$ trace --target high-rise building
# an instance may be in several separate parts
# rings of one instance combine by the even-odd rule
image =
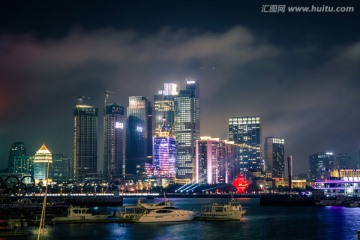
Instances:
[[[174,97],[178,94],[177,89],[177,85],[172,83],[165,83],[164,86],[164,90],[162,90],[158,91],[158,94],[154,95],[154,114],[153,119],[154,123],[153,130],[153,134],[154,136],[160,132],[162,131],[164,122],[163,119],[166,119],[166,126],[169,131],[174,132]]]
[[[105,106],[104,113],[104,176],[109,179],[113,179],[117,177],[123,176],[125,173],[125,153],[124,149],[125,145],[124,143],[125,131],[125,122],[124,107],[116,104],[109,104]]]
[[[33,175],[33,163],[34,157],[32,156],[20,155],[22,156],[17,156],[14,158],[13,165],[14,163],[13,169],[13,173],[17,173],[22,174],[20,173]]]
[[[272,137],[267,137],[265,140],[265,154],[266,172],[271,173],[273,178],[284,178],[285,162],[284,140],[284,139]]]
[[[233,163],[235,161],[233,153],[233,143],[226,140],[221,140],[218,138],[205,137],[201,137],[201,139],[197,141],[196,150],[197,154],[196,165],[196,178],[195,182],[203,184],[210,184],[227,183],[232,180],[233,180],[231,175],[233,170],[231,168],[234,166]]]
[[[53,162],[52,167],[53,165],[53,180],[56,182],[66,181],[72,178],[71,163],[71,158],[62,154],[53,154],[52,156]]]
[[[175,110],[174,123],[177,152],[176,161],[176,178],[186,181],[194,181],[196,173],[196,140],[200,139],[200,112],[199,89],[199,82],[196,80],[186,80],[186,90],[180,90],[179,95],[175,96],[174,100],[175,106],[174,104]]]
[[[13,169],[14,165],[14,163],[15,157],[22,156],[26,156],[26,148],[24,143],[22,142],[16,142],[14,143],[13,143],[10,149],[9,154],[8,167],[12,169]]]
[[[74,156],[73,163],[74,179],[81,180],[87,176],[85,175],[97,173],[97,163],[98,127],[98,109],[97,107],[81,104],[80,103],[75,106],[74,111]]]
[[[164,120],[163,127],[161,131],[156,134],[153,138],[153,161],[154,175],[159,178],[166,178],[171,181],[175,180],[176,167],[175,163],[176,159],[176,141],[174,136],[171,131],[167,127],[166,120]]]
[[[52,159],[52,155],[48,148],[43,144],[40,149],[36,152],[33,163],[34,167],[34,178],[36,183],[42,180],[44,184],[48,183],[52,181],[52,163],[53,163]]]
[[[145,171],[145,164],[148,163],[152,164],[152,110],[151,103],[146,97],[140,96],[129,96],[129,106],[127,109],[126,139],[126,162],[125,164],[126,168],[125,174],[143,174]]]
[[[356,168],[356,166],[351,160],[351,156],[347,153],[339,153],[336,159],[336,165],[334,167],[338,169],[347,169]]]
[[[242,144],[243,146],[239,153],[240,161],[240,172],[245,175],[247,171],[256,172],[262,172],[264,169],[264,164],[262,159],[261,144],[261,130],[260,117],[233,117],[229,119],[229,140],[237,144]]]
[[[331,152],[328,152],[324,153],[319,153],[313,154],[309,156],[309,167],[310,165],[309,175],[311,181],[315,181],[321,179],[323,179],[329,176],[334,167],[334,160],[333,153]]]

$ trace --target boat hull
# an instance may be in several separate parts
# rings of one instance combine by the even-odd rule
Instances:
[[[221,213],[214,212],[216,213],[212,212],[201,213],[199,217],[196,219],[200,220],[219,221],[234,221],[241,220],[246,212],[246,210],[240,210],[242,211],[230,212],[219,212]]]
[[[154,213],[150,212],[149,214],[144,214],[138,219],[134,221],[136,222],[146,223],[155,222],[175,222],[192,221],[195,217],[195,212],[182,210],[178,210],[167,214],[162,214]]]

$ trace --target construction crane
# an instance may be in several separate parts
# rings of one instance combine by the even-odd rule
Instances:
[[[104,90],[104,96],[105,94],[104,99],[104,107],[106,107],[109,96],[109,95],[115,93],[113,92],[108,90]]]

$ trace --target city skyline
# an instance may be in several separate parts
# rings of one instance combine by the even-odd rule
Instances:
[[[360,117],[357,105],[360,99],[359,84],[360,33],[351,27],[359,16],[359,3],[355,1],[344,1],[336,5],[355,7],[355,13],[261,13],[262,3],[247,3],[229,0],[221,2],[193,1],[151,1],[110,1],[105,4],[97,1],[74,4],[63,0],[59,5],[44,1],[33,3],[1,3],[0,19],[3,24],[0,29],[0,168],[6,168],[10,146],[15,142],[24,142],[27,147],[28,154],[33,154],[44,142],[53,153],[61,153],[72,156],[73,135],[73,118],[71,111],[77,100],[72,95],[82,95],[92,98],[86,100],[89,105],[102,106],[104,88],[113,91],[108,101],[127,107],[127,97],[132,96],[145,96],[151,99],[163,83],[172,82],[184,89],[184,78],[194,78],[199,80],[201,92],[200,102],[201,136],[211,136],[226,139],[228,118],[236,116],[259,116],[262,120],[262,143],[267,136],[276,136],[286,140],[285,154],[293,156],[294,174],[307,172],[309,155],[319,152],[349,153],[353,160],[358,160],[360,127],[357,123]],[[307,5],[301,1],[295,1],[294,5]],[[102,143],[102,135],[100,131],[98,142]]]

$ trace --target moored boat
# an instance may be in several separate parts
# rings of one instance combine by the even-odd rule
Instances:
[[[173,202],[171,202],[167,199],[164,200],[164,201],[157,203],[143,203],[141,199],[139,199],[137,205],[143,208],[148,209],[161,209],[165,207],[171,207],[173,204]]]
[[[89,208],[76,206],[69,206],[67,216],[63,217],[56,217],[51,220],[55,223],[75,222],[84,222],[99,221],[108,219],[111,215],[107,214],[94,214],[89,212]]]
[[[20,218],[21,219],[0,219],[0,237],[16,237],[25,236],[29,235],[30,232],[26,230],[27,224],[27,223],[24,219]]]
[[[239,201],[236,200],[232,198],[228,203],[214,203],[207,205],[202,205],[200,213],[198,219],[201,220],[218,220],[222,221],[237,220],[241,220],[246,212],[246,210],[242,208],[242,206]]]
[[[194,219],[196,214],[194,211],[180,209],[173,207],[171,202],[165,199],[165,201],[155,204],[146,203],[142,203],[140,199],[136,205],[123,207],[121,212],[119,216],[121,220],[132,222],[150,223],[151,222],[177,222],[190,221]]]
[[[146,209],[143,213],[139,215],[139,218],[133,220],[136,222],[177,222],[190,221],[194,219],[196,213],[193,211],[188,210],[178,209],[174,207],[163,207],[165,208],[157,209],[151,209],[153,210]]]

